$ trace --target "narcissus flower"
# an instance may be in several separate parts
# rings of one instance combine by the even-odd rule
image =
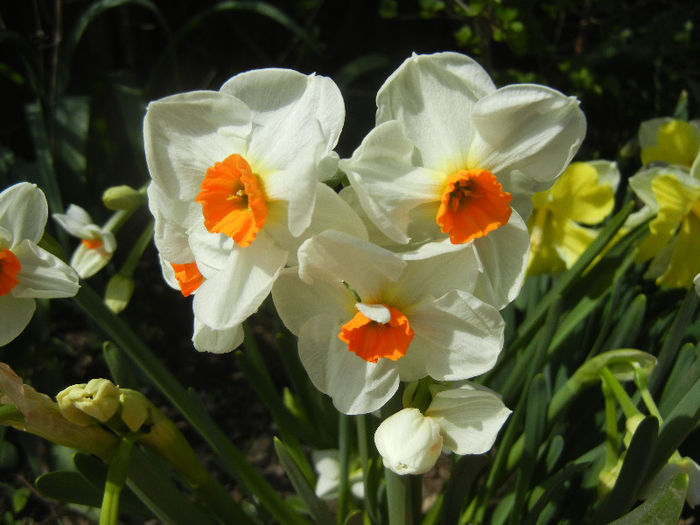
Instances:
[[[37,246],[43,234],[48,215],[48,206],[43,192],[34,185],[22,182],[5,189],[0,195],[0,346],[7,344],[19,335],[30,321],[36,308],[35,298],[61,298],[74,296],[79,289],[78,276],[75,271],[55,256]]]
[[[517,294],[528,255],[513,249],[513,237],[524,238],[518,244],[526,246],[528,233],[522,218],[527,218],[532,208],[530,198],[533,192],[547,189],[568,164],[583,140],[586,124],[577,100],[543,86],[522,84],[496,88],[487,73],[470,57],[450,52],[431,55],[415,55],[406,60],[387,80],[378,92],[376,125],[350,159],[340,162],[367,214],[383,233],[398,243],[418,242],[445,239],[454,244],[474,243],[477,253],[483,248],[499,252],[498,261],[517,260],[519,264],[485,267],[483,271],[493,273],[491,280],[497,282],[511,301]]]
[[[646,206],[647,212],[657,216],[649,223],[650,235],[640,244],[637,259],[643,261],[652,260],[645,276],[656,280],[657,285],[668,288],[690,288],[693,284],[693,279],[700,271],[700,251],[697,246],[700,234],[700,156],[697,156],[690,173],[681,167],[670,166],[645,169],[630,178],[630,186]]]
[[[457,388],[438,390],[424,414],[416,408],[405,408],[384,420],[376,430],[374,438],[377,449],[383,458],[384,466],[399,474],[421,474],[430,470],[437,460],[443,448],[458,454],[482,454],[491,449],[501,428],[511,412],[503,403],[498,395],[486,388],[466,383]]]
[[[78,205],[71,204],[64,214],[53,214],[53,218],[70,234],[81,239],[81,243],[72,255],[70,264],[82,278],[88,278],[95,274],[109,262],[116,248],[116,240],[112,232],[93,223],[89,213]]]
[[[527,269],[529,274],[561,271],[572,266],[596,236],[596,230],[581,225],[593,226],[603,221],[614,209],[614,197],[620,177],[616,163],[607,161],[573,162],[550,189],[533,195],[534,211],[527,223],[530,230],[530,256]]]
[[[696,124],[677,119],[665,118],[655,118],[642,123],[640,127],[638,137],[641,149],[641,156],[642,164],[647,164],[653,162],[663,162],[683,166],[689,169],[700,152],[700,128]]]
[[[482,374],[493,366],[502,347],[504,322],[496,309],[474,297],[467,289],[478,269],[459,264],[459,250],[447,251],[429,244],[417,250],[398,255],[369,243],[335,231],[327,231],[306,241],[298,251],[299,267],[283,270],[273,288],[273,300],[283,322],[298,338],[300,358],[315,386],[332,397],[334,404],[340,411],[350,414],[367,413],[381,407],[396,391],[400,380],[412,382],[428,375],[438,380],[462,380]]]
[[[147,162],[153,180],[148,190],[149,206],[156,220],[155,242],[163,259],[174,266],[184,295],[192,293],[195,323],[213,332],[228,334],[257,309],[268,294],[281,268],[288,262],[294,262],[294,253],[304,237],[327,228],[344,230],[360,236],[367,236],[363,224],[336,193],[321,182],[336,173],[337,155],[333,152],[344,121],[343,100],[336,85],[328,78],[279,69],[248,71],[232,78],[217,92],[201,91],[175,95],[150,103],[144,123],[144,137]],[[195,340],[195,347],[207,349]]]

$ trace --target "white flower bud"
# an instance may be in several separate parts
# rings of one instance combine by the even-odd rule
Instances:
[[[443,441],[438,423],[432,418],[426,417],[416,408],[406,408],[394,414],[383,421],[376,430],[374,438],[376,447],[382,456],[385,467],[400,475],[409,474],[422,474],[430,470],[436,462],[442,450]]]

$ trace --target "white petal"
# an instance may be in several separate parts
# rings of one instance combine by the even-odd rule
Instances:
[[[304,242],[298,251],[299,267],[299,274],[302,280],[311,283],[318,279],[334,283],[345,282],[357,292],[363,302],[377,302],[382,292],[386,288],[389,281],[398,279],[406,263],[393,253],[340,232],[328,230]]]
[[[397,242],[403,243],[408,242],[407,230],[409,223],[411,210],[421,205],[433,203],[436,212],[447,174],[424,168],[417,162],[415,148],[405,135],[399,123],[394,120],[375,127],[367,136],[348,161],[341,160],[340,167],[347,175],[366,213],[383,233]]]
[[[495,441],[499,431],[511,412],[503,403],[498,395],[483,387],[465,385],[460,388],[442,391],[435,395],[425,415],[436,420],[440,426],[446,448],[458,454],[481,454],[487,452],[492,446]]]
[[[251,129],[251,119],[250,112],[245,104],[232,96],[210,91],[199,91],[175,95],[150,103],[144,121],[144,145],[149,172],[155,183],[171,197],[191,202],[198,193],[207,169],[235,153],[243,155],[253,168],[254,160],[246,156],[246,142]]]
[[[9,293],[0,297],[0,347],[6,345],[18,336],[24,329],[32,318],[36,306],[34,299],[26,298],[18,298]]]
[[[332,283],[318,279],[310,286],[299,278],[297,268],[288,268],[281,271],[272,289],[272,297],[277,311],[284,325],[293,333],[298,335],[302,326],[313,317],[323,314],[335,317],[338,323],[343,323],[351,319],[355,312],[355,299],[351,292],[340,282]]]
[[[242,325],[237,325],[230,328],[219,330],[213,329],[199,322],[195,316],[194,325],[194,331],[192,340],[195,347],[199,352],[224,353],[229,352],[241,345],[244,339],[244,331]]]
[[[496,89],[489,76],[480,65],[467,56],[456,53],[439,53],[431,55],[415,55],[406,60],[387,80],[377,94],[377,124],[392,120],[398,120],[408,137],[421,153],[423,165],[432,169],[446,170],[446,163],[461,164],[463,168],[473,135],[473,128],[469,117],[473,104],[480,98]]]
[[[335,316],[318,315],[303,325],[299,334],[299,352],[300,358],[312,382],[320,391],[330,395],[336,408],[345,414],[355,414],[368,413],[380,408],[391,398],[398,388],[399,380],[398,374],[393,362],[382,358],[376,363],[369,363],[348,350],[347,345],[338,338],[340,327]]]
[[[241,323],[257,310],[269,293],[279,272],[286,262],[287,253],[279,249],[269,237],[260,234],[250,246],[243,248],[237,246],[233,248],[225,266],[217,274],[207,278],[198,289],[193,302],[194,315],[204,324],[214,329],[225,329]]]
[[[516,211],[513,210],[509,222],[504,226],[479,239],[473,240],[473,247],[483,269],[479,276],[473,293],[478,298],[500,310],[516,298],[520,291],[527,266],[527,262],[529,250],[529,233],[525,224]]]
[[[382,457],[384,466],[399,475],[412,474],[422,474],[428,472],[435,464],[442,450],[443,440],[438,422],[430,417],[425,417],[417,408],[404,408],[382,421],[376,431],[374,437],[375,444]]]
[[[522,84],[507,86],[479,100],[472,110],[472,121],[478,132],[478,138],[472,145],[468,166],[489,169],[501,179],[506,173],[516,170],[527,177],[540,182],[552,182],[567,166],[577,151],[585,135],[586,122],[577,100],[543,86]],[[505,182],[504,189],[513,192]]]
[[[299,247],[306,239],[326,230],[334,230],[346,233],[356,238],[366,240],[368,235],[365,225],[354,209],[349,206],[333,189],[322,183],[316,183],[316,201],[311,219],[311,223],[301,236],[295,237],[291,235],[286,223],[287,211],[286,205],[280,201],[272,203],[268,206],[268,216],[265,227],[266,231],[274,238],[277,245],[291,253],[288,264],[292,265],[297,264],[296,254]]]
[[[313,75],[305,75],[288,69],[264,69],[245,72],[232,78],[222,86],[221,92],[235,97],[245,102],[252,112],[252,117],[256,125],[251,144],[251,152],[269,163],[269,168],[280,169],[292,163],[297,151],[304,148],[307,135],[312,128],[320,128],[323,147],[321,157],[325,157],[336,145],[343,125],[345,114],[343,98],[338,88],[330,78]]]
[[[401,258],[408,263],[398,282],[392,286],[391,297],[402,304],[412,304],[417,302],[423,297],[427,295],[438,297],[454,289],[458,289],[472,293],[480,273],[480,264],[472,247],[467,245],[453,245],[447,240],[443,242],[434,242],[428,243],[412,251],[400,253]]]
[[[52,216],[57,223],[70,234],[76,237],[83,239],[89,238],[86,229],[89,226],[93,226],[91,217],[85,209],[75,204],[70,204],[65,214],[54,213]]]
[[[369,319],[378,323],[385,324],[389,322],[391,318],[391,314],[387,307],[381,304],[372,304],[356,303],[357,310]]]
[[[70,266],[75,269],[79,276],[84,279],[92,276],[107,265],[111,259],[112,255],[101,248],[89,248],[81,243],[74,252],[70,262]]]
[[[149,208],[154,217],[154,242],[161,255],[170,262],[177,264],[182,264],[193,261],[194,257],[189,246],[186,224],[196,224],[196,215],[191,212],[192,208],[179,201],[167,197],[163,191],[155,184],[151,182],[147,191]],[[198,211],[199,221],[203,223],[201,207]]]
[[[25,238],[37,244],[42,237],[48,216],[48,206],[44,194],[36,185],[25,182],[21,182],[9,187],[0,193],[0,228],[9,232],[10,240],[8,248],[19,245]]]
[[[312,460],[318,476],[315,488],[315,492],[318,497],[324,499],[332,499],[337,496],[337,491],[339,484],[339,475],[340,471],[339,456],[339,451],[336,449],[328,450],[316,450],[312,451]]]
[[[601,160],[596,160],[592,161],[588,161],[587,164],[596,170],[599,184],[609,184],[613,190],[613,192],[616,192],[620,181],[620,172],[617,163],[613,161]]]
[[[429,349],[433,357],[427,361],[427,373],[436,380],[457,380],[471,378],[486,372],[493,367],[503,346],[504,322],[496,309],[461,291],[455,290],[437,299],[428,299],[404,311],[415,334],[414,341],[403,359],[411,359],[412,350],[420,345]]]
[[[72,268],[53,255],[39,247],[29,240],[26,240],[12,250],[17,257],[22,267],[17,275],[18,283],[11,292],[15,297],[30,298],[56,298],[71,297],[75,295],[79,289],[78,276]]]

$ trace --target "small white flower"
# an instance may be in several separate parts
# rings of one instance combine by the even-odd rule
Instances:
[[[502,402],[499,396],[486,388],[466,383],[457,388],[438,391],[424,414],[415,408],[405,408],[389,417],[380,424],[375,434],[375,443],[386,467],[398,474],[421,474],[430,470],[437,460],[443,448],[460,455],[485,453],[491,448],[502,426],[511,412]]]
[[[692,459],[688,457],[677,458],[672,458],[644,488],[641,494],[641,499],[646,499],[667,480],[677,474],[682,472],[688,475],[688,488],[686,498],[688,505],[694,508],[700,504],[700,466]]]
[[[339,452],[336,448],[326,450],[316,450],[312,452],[312,460],[318,476],[315,488],[315,492],[318,497],[324,499],[329,500],[336,499],[340,481],[340,467]],[[364,499],[364,491],[363,474],[361,468],[355,468],[349,473],[350,489],[352,493],[357,499]]]
[[[79,288],[78,277],[75,271],[59,259],[37,245],[43,234],[48,215],[48,206],[43,192],[33,184],[22,182],[5,189],[0,195],[0,346],[7,344],[19,335],[30,321],[36,308],[34,298],[58,298],[75,296]]]
[[[89,278],[107,265],[116,249],[116,240],[112,232],[93,223],[89,213],[78,205],[71,204],[64,214],[53,214],[53,219],[70,234],[81,239],[81,243],[74,252],[71,258],[70,264],[82,278]]]

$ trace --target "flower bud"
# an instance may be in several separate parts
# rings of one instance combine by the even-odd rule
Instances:
[[[121,210],[133,210],[141,206],[144,200],[144,196],[139,191],[134,189],[127,185],[109,187],[103,194],[102,199],[106,208],[116,211]]]
[[[124,310],[128,305],[134,290],[134,283],[132,279],[120,274],[115,274],[109,281],[106,288],[104,301],[107,307],[113,312],[117,314]]]
[[[417,408],[406,408],[394,414],[383,421],[376,430],[374,438],[377,449],[382,456],[385,467],[400,475],[409,474],[422,474],[432,469],[442,450],[443,439],[440,433],[440,427],[434,419],[424,416]]]
[[[73,423],[85,426],[91,423],[93,418],[101,422],[106,422],[115,414],[119,407],[119,391],[113,383],[106,379],[92,379],[86,384],[73,385],[63,390],[56,396],[59,408],[64,417]]]
[[[122,420],[126,425],[130,431],[134,432],[138,431],[141,427],[149,418],[149,407],[151,404],[144,395],[137,391],[120,387],[120,397],[121,411],[120,416]]]

